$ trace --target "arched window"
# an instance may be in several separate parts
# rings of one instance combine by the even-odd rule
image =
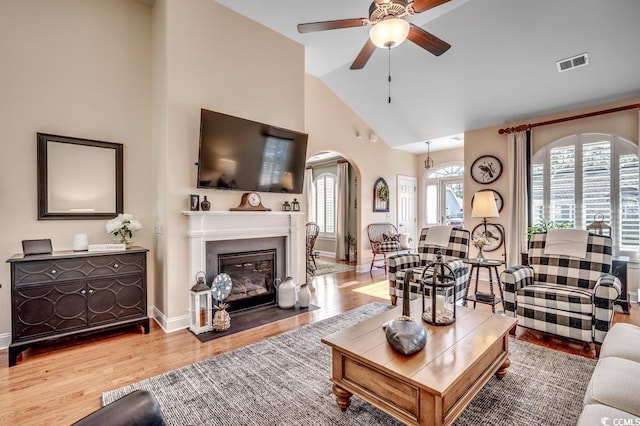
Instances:
[[[438,168],[430,172],[427,176],[425,184],[425,226],[440,225],[449,225],[459,227],[463,227],[463,189],[464,167],[462,163],[456,163]]]
[[[534,155],[532,163],[532,193],[533,223],[550,221],[571,223],[576,229],[583,229],[594,220],[595,214],[603,214],[605,222],[611,225],[615,255],[628,255],[638,259],[638,246],[640,242],[639,176],[638,147],[630,141],[612,135],[600,134],[577,134],[562,138],[546,146]]]
[[[337,176],[330,173],[323,173],[314,180],[312,198],[312,220],[318,224],[321,233],[330,234],[335,234],[336,212]]]

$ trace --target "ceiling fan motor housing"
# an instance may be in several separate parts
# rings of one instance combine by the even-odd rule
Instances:
[[[385,3],[382,2],[378,3],[374,2],[370,5],[369,12],[369,19],[373,25],[374,24],[383,19],[389,16],[394,17],[400,17],[408,15],[408,2],[404,0],[392,0]]]

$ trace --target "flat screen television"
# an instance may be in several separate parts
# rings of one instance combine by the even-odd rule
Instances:
[[[201,121],[197,184],[198,188],[212,188],[245,191],[278,192],[301,194],[303,190],[304,175],[308,134],[306,134],[203,109],[201,109]]]

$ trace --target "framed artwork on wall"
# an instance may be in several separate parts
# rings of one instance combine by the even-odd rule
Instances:
[[[473,163],[470,170],[471,176],[475,182],[482,184],[489,184],[494,182],[501,176],[503,169],[502,164],[498,158],[492,155],[483,155],[476,159]]]
[[[373,188],[373,212],[389,212],[390,193],[388,185],[384,178],[380,177],[376,181]]]

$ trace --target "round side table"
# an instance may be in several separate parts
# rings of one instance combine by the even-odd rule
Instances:
[[[481,303],[491,305],[492,312],[495,313],[495,305],[503,302],[504,298],[498,270],[499,266],[503,265],[503,262],[499,260],[470,258],[464,261],[464,263],[471,265],[470,277],[465,292],[465,297],[464,306],[466,306],[468,301],[472,301],[474,304],[474,310],[476,307],[476,303]],[[484,293],[478,292],[478,284],[480,268],[487,268],[489,276],[490,293]],[[497,283],[500,297],[498,299],[495,294],[493,280],[493,274],[494,272]],[[469,289],[475,272],[475,288],[473,294],[469,295]]]

